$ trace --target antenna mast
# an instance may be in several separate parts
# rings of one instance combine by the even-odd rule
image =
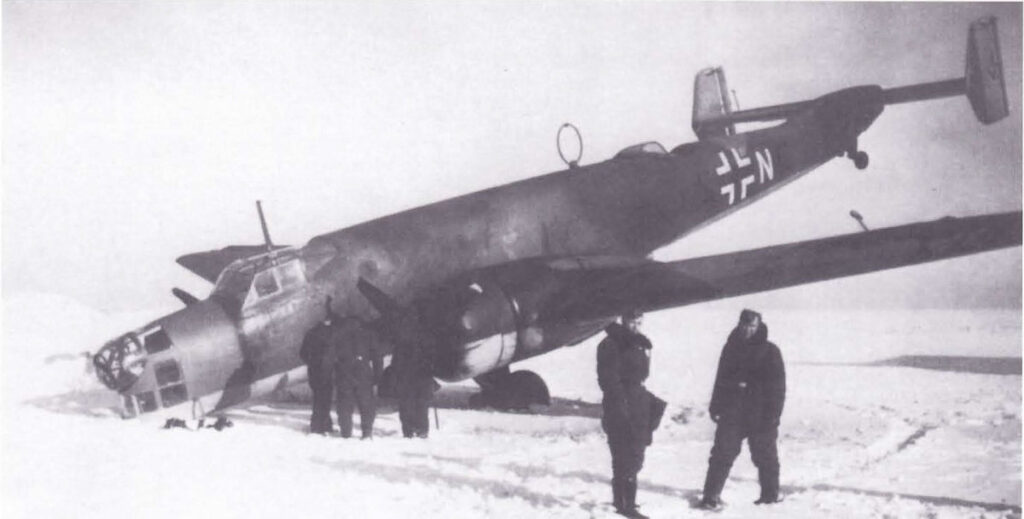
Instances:
[[[265,244],[267,252],[272,252],[273,246],[270,236],[262,208],[261,201],[257,200],[256,204],[261,226],[263,235],[265,240]]]

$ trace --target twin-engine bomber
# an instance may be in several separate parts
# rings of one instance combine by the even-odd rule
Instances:
[[[953,218],[678,261],[660,262],[649,259],[651,252],[756,201],[832,159],[847,156],[859,170],[868,166],[869,155],[858,147],[858,138],[889,105],[965,94],[980,123],[991,124],[1009,115],[994,17],[970,24],[964,77],[895,88],[857,85],[812,100],[746,110],[734,110],[721,68],[703,69],[695,79],[692,126],[699,140],[667,150],[655,141],[631,146],[601,163],[581,165],[405,211],[316,237],[300,248],[273,246],[264,222],[265,245],[237,246],[182,256],[176,262],[214,284],[210,295],[202,300],[174,288],[185,307],[106,343],[92,358],[101,382],[122,396],[124,417],[203,414],[222,410],[305,378],[298,352],[304,334],[324,315],[324,302],[330,297],[337,313],[361,319],[388,333],[412,333],[428,343],[436,377],[448,382],[474,378],[481,386],[476,403],[508,407],[524,407],[550,399],[543,379],[530,371],[510,371],[510,364],[591,338],[618,315],[632,309],[651,311],[1021,245],[1021,212]],[[739,133],[737,124],[775,122],[775,126]]]

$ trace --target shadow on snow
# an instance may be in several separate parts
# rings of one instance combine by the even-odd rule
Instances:
[[[1022,357],[979,357],[957,356],[909,355],[865,363],[845,363],[811,362],[798,363],[805,365],[828,366],[902,367],[906,367],[939,371],[962,373],[1005,375],[1022,375]]]

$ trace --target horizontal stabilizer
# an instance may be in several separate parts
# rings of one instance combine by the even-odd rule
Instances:
[[[1007,117],[1009,110],[995,16],[974,21],[969,28],[964,76],[945,80],[888,88],[882,90],[882,102],[887,105],[966,95],[979,121],[987,125]],[[700,136],[702,131],[715,131],[733,124],[784,120],[815,107],[816,100],[801,101],[743,110],[714,110],[713,96],[705,96],[709,101],[699,103],[695,96],[693,128]],[[719,76],[714,75],[703,81],[709,85]],[[698,118],[698,105],[709,107],[700,112],[702,117]],[[701,85],[701,76],[705,71],[698,75],[697,87]],[[703,91],[714,92],[710,87],[705,87]],[[721,83],[724,89],[724,76]]]
[[[562,302],[544,312],[543,321],[585,321],[613,317],[631,309],[650,311],[906,266],[1021,245],[1022,212],[1015,212],[962,218],[949,218],[833,237],[671,262],[647,262],[640,264],[591,269],[555,298]]]
[[[236,260],[262,254],[267,252],[267,245],[234,245],[217,250],[187,254],[176,259],[177,263],[190,271],[212,283],[216,282],[217,278],[223,269]],[[273,246],[274,249],[286,248],[282,246]]]

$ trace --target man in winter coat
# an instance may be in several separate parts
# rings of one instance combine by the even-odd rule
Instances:
[[[647,391],[643,385],[649,374],[651,342],[638,331],[641,320],[640,314],[634,312],[622,316],[622,324],[613,323],[606,328],[607,337],[598,345],[597,354],[598,383],[603,393],[602,406],[602,427],[607,435],[612,458],[612,471],[613,504],[618,514],[634,518],[646,518],[636,508],[637,476],[643,464],[645,448],[652,443],[652,433],[664,409],[665,403]]]
[[[301,358],[307,367],[308,381],[313,394],[312,413],[310,425],[310,432],[314,434],[327,434],[334,430],[330,412],[333,388],[333,366],[324,360],[327,354],[333,347],[332,336],[332,326],[335,316],[330,310],[328,302],[328,310],[323,320],[311,329],[305,336],[299,352]]]
[[[363,439],[371,439],[376,410],[376,398],[374,387],[381,374],[380,346],[377,334],[364,326],[359,320],[351,318],[337,318],[332,324],[332,347],[325,356],[325,362],[333,368],[333,377],[340,435],[344,438],[352,437],[352,416],[354,408],[358,407],[360,415],[360,424]]]
[[[438,387],[433,377],[429,338],[423,335],[415,309],[403,316],[393,332],[394,336],[394,350],[392,358],[392,368],[403,436],[407,438],[427,438],[429,434],[429,406],[434,392]]]
[[[743,439],[747,439],[753,463],[757,466],[761,493],[755,504],[771,504],[779,501],[779,464],[776,445],[779,425],[785,399],[786,387],[784,363],[779,348],[767,340],[767,328],[758,312],[743,309],[736,327],[731,333],[722,351],[709,410],[710,417],[717,425],[714,444],[711,450],[701,508],[718,509],[722,506],[720,495],[732,465],[739,453]]]

